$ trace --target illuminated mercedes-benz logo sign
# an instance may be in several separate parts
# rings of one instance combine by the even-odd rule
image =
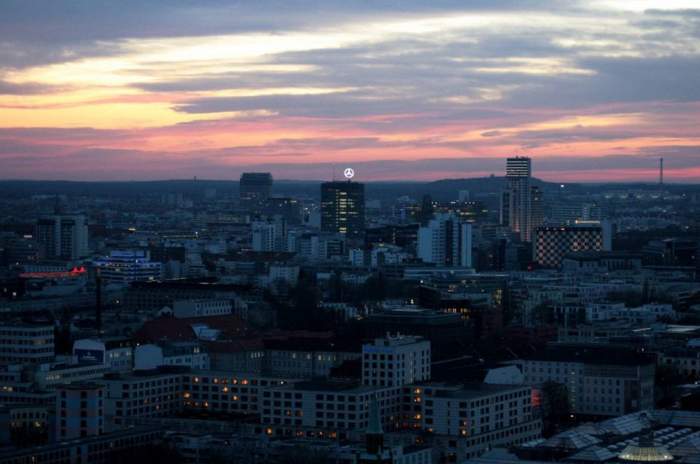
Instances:
[[[347,179],[351,179],[353,178],[355,174],[353,169],[351,168],[346,168],[344,171],[344,177]]]

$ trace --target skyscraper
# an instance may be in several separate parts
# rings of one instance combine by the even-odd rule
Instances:
[[[543,192],[539,187],[535,186],[531,186],[531,230],[533,230],[540,226],[544,223],[544,213]]]
[[[508,226],[514,232],[519,233],[521,240],[529,242],[532,238],[532,230],[533,226],[532,215],[532,206],[533,192],[530,185],[531,175],[531,159],[527,157],[516,157],[507,159],[506,172],[506,186],[501,198],[501,223]]]
[[[472,267],[472,231],[471,224],[461,220],[454,214],[440,213],[425,226],[420,228],[418,232],[418,257],[425,262],[451,267]]]
[[[273,180],[272,175],[268,173],[250,172],[252,173],[243,173],[240,178],[240,205],[246,208],[259,208],[263,206],[270,196]]]
[[[46,258],[56,258],[69,260],[73,260],[84,257],[88,254],[88,231],[87,222],[85,216],[79,215],[54,215],[50,216],[44,216],[37,221],[36,232],[37,239],[42,256]]]
[[[321,230],[327,232],[340,233],[350,237],[359,238],[364,231],[365,223],[365,207],[364,184],[347,180],[349,181],[340,181],[328,182],[321,184]]]

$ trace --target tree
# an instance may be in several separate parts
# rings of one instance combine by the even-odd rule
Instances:
[[[329,456],[327,451],[323,450],[315,449],[302,445],[298,445],[286,451],[284,456],[276,461],[280,464],[320,464],[328,462]]]
[[[633,291],[627,290],[629,291],[616,291],[608,293],[607,298],[610,302],[617,303],[624,303],[626,307],[637,307],[643,305],[643,296],[641,292]]]
[[[672,406],[676,399],[676,387],[690,380],[672,366],[660,365],[656,367],[655,376],[655,396],[658,407],[667,407]]]
[[[18,427],[11,427],[10,432],[10,438],[12,443],[19,448],[26,447],[39,446],[47,443],[49,437],[47,425],[45,424],[25,424]]]
[[[532,316],[535,321],[539,324],[553,324],[555,321],[555,314],[554,309],[551,304],[545,302],[539,304],[532,309]]]
[[[164,444],[157,444],[152,446],[143,446],[128,448],[116,451],[110,454],[106,461],[109,464],[132,464],[140,462],[162,462],[170,464],[184,464],[186,461],[180,453]]]
[[[542,385],[543,405],[543,418],[545,425],[545,435],[548,436],[552,434],[557,433],[561,426],[571,421],[571,407],[568,389],[564,384],[552,381],[547,381]]]
[[[342,273],[338,270],[334,270],[331,274],[328,285],[329,297],[330,301],[339,302],[343,302],[343,286]]]
[[[318,289],[307,275],[303,274],[300,274],[297,284],[290,292],[290,296],[295,310],[300,311],[305,311],[314,310],[318,307],[319,299]]]
[[[370,276],[364,284],[364,289],[365,299],[371,301],[380,301],[386,299],[387,284],[387,280],[382,272],[377,273],[377,274]]]

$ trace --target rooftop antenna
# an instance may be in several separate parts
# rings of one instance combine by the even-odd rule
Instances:
[[[664,180],[664,159],[663,157],[659,159],[659,185],[662,186],[663,186]]]
[[[95,278],[96,282],[96,324],[98,335],[102,333],[102,279],[99,266],[96,270]]]

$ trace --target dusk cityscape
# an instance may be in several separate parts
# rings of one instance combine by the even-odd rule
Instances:
[[[543,464],[700,463],[700,3],[696,0],[377,0],[0,0],[0,464]]]

